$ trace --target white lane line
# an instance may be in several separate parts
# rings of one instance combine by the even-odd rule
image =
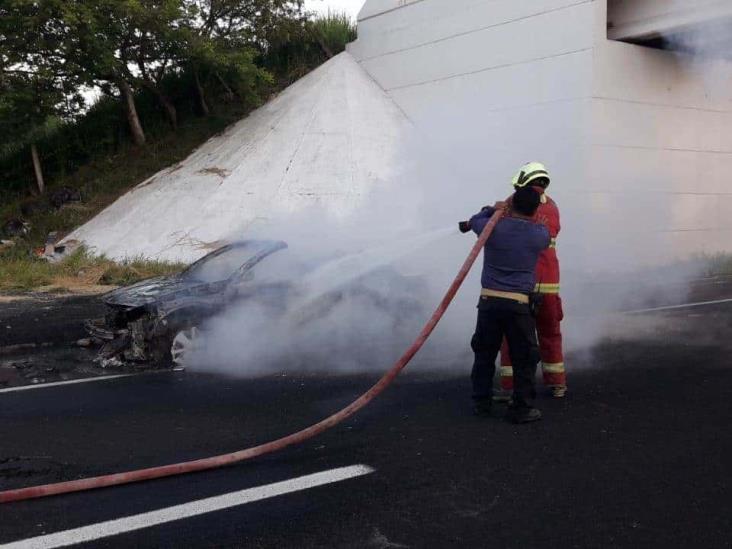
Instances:
[[[640,314],[645,313],[679,309],[690,308],[713,305],[720,304],[732,303],[732,299],[723,299],[721,300],[709,301],[684,304],[651,308],[629,311],[623,311],[623,314]]]
[[[299,491],[354,478],[373,473],[374,469],[366,465],[354,465],[321,472],[284,481],[199,500],[167,508],[55,533],[13,542],[4,545],[0,545],[0,549],[48,549],[68,546],[100,539],[174,521],[197,516]]]
[[[77,379],[64,381],[47,383],[42,383],[30,385],[0,389],[0,393],[16,392],[50,387],[84,383],[106,380],[122,378],[135,376],[141,374],[121,374],[119,375],[100,376],[89,378]]]

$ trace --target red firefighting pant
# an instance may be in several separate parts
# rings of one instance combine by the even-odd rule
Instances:
[[[560,386],[566,386],[566,377],[563,358],[562,345],[562,338],[560,324],[563,318],[562,302],[560,296],[556,294],[544,294],[542,303],[537,313],[536,324],[542,364],[543,381],[547,387]],[[501,350],[501,364],[500,373],[501,387],[505,390],[513,390],[513,370],[505,338]]]

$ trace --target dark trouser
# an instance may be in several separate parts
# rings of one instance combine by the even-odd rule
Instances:
[[[529,406],[535,397],[534,381],[539,355],[534,317],[530,314],[529,306],[510,299],[487,297],[481,297],[478,307],[478,316],[476,330],[471,342],[471,346],[475,354],[475,359],[471,377],[473,385],[473,399],[480,400],[492,398],[496,359],[504,336],[508,342],[510,358],[513,364],[514,385],[513,398],[515,406]]]

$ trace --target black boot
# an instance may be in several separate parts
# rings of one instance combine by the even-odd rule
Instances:
[[[473,412],[475,416],[482,417],[488,417],[491,415],[492,405],[492,401],[491,397],[486,399],[474,400],[473,408]]]
[[[523,405],[525,406],[510,406],[508,410],[507,418],[512,422],[516,424],[528,423],[537,421],[541,419],[542,415],[541,411],[533,407]]]

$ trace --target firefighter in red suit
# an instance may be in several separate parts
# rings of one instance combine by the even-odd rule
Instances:
[[[542,294],[542,301],[536,315],[536,325],[542,363],[543,379],[545,386],[549,387],[555,399],[565,397],[567,388],[562,346],[562,338],[560,324],[563,318],[562,302],[559,294],[560,286],[560,275],[559,264],[556,252],[556,240],[560,230],[560,217],[557,205],[545,192],[550,182],[549,174],[544,164],[533,162],[523,166],[513,179],[514,189],[531,186],[541,194],[541,202],[536,214],[536,219],[548,227],[551,239],[550,248],[544,251],[539,257],[536,270],[536,292]],[[510,391],[513,386],[513,371],[505,339],[501,351],[500,380],[503,391]]]

